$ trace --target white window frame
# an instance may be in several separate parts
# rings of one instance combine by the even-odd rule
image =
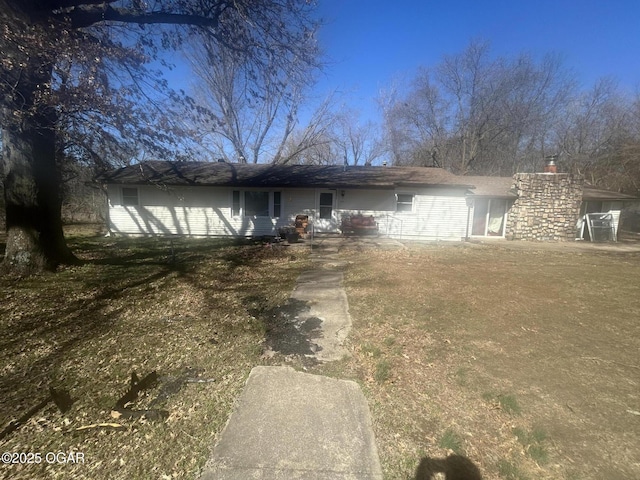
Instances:
[[[230,202],[231,206],[230,211],[232,218],[241,217],[242,215],[242,192],[239,190],[232,190]],[[236,205],[235,198],[236,191],[238,195],[237,202],[237,211],[235,207]]]
[[[128,187],[122,186],[120,191],[121,195],[121,202],[122,206],[131,206],[135,207],[140,205],[139,195],[139,191],[138,187]],[[130,200],[124,200],[127,199],[133,199],[134,197],[133,195],[125,195],[125,190],[135,191],[135,203],[131,203]]]
[[[271,192],[271,218],[281,218],[283,210],[283,198],[284,196],[282,191],[278,190]],[[279,211],[277,216],[275,211],[276,203],[275,198],[277,193],[279,196],[279,202],[277,203]]]
[[[240,218],[244,217],[255,218],[270,218],[275,219],[283,217],[284,207],[284,192],[281,190],[268,190],[255,188],[257,189],[233,189],[230,193],[230,211],[232,218]],[[246,192],[263,192],[268,193],[268,203],[269,215],[267,216],[247,215],[245,203],[246,202],[245,198]],[[280,216],[276,217],[275,214],[274,193],[280,193]],[[239,206],[237,214],[234,210],[234,192],[239,192]]]
[[[395,209],[396,213],[414,213],[415,211],[416,195],[415,192],[407,192],[401,191],[395,193]],[[405,201],[400,202],[398,197],[402,195],[407,196],[411,196],[411,210],[399,210],[398,207],[400,205],[408,205],[409,203]]]
[[[509,211],[509,204],[508,200],[500,198],[479,198],[474,201],[473,213],[471,216],[471,223],[470,228],[472,233],[475,217],[475,207],[476,209],[475,201],[482,200],[487,200],[487,211],[484,216],[484,230],[483,234],[471,234],[472,237],[497,238],[504,238],[506,233],[507,216]],[[501,235],[488,236],[489,221],[491,210],[491,205],[493,201],[504,202],[504,211],[502,217]]]

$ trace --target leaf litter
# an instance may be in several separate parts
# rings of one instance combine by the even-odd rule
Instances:
[[[86,264],[20,279],[0,278],[0,355],[3,375],[0,380],[0,430],[39,402],[50,387],[69,392],[74,404],[64,415],[51,403],[0,442],[2,452],[83,452],[84,463],[4,465],[0,468],[0,477],[19,479],[50,478],[88,479],[103,478],[195,478],[202,468],[252,367],[269,361],[261,357],[266,327],[257,312],[270,310],[286,301],[299,274],[308,266],[307,254],[302,249],[266,248],[261,243],[203,239],[175,239],[172,245],[161,239],[130,239],[80,235],[69,237],[70,246]],[[115,404],[149,372],[157,372],[157,378],[119,405]],[[167,412],[159,418],[152,418],[151,411]],[[137,382],[132,382],[132,372],[137,372]]]
[[[316,371],[360,382],[368,399],[385,479],[412,479],[423,456],[442,458],[459,450],[479,467],[485,479],[518,478],[640,478],[638,467],[627,460],[640,442],[639,435],[628,428],[638,398],[636,353],[640,347],[640,334],[638,330],[640,269],[639,255],[571,250],[560,245],[516,245],[500,243],[493,245],[414,245],[401,251],[341,250],[343,257],[349,260],[344,277],[353,324],[348,343],[353,357],[338,364],[320,366]],[[534,431],[540,427],[546,436],[539,446],[549,460],[536,457],[531,448],[518,441],[514,431]],[[604,362],[590,362],[578,359],[592,356],[595,344]]]

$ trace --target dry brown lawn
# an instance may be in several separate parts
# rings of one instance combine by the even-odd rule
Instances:
[[[343,250],[343,258],[348,261],[346,284],[354,326],[350,339],[353,358],[338,365],[324,367],[327,373],[359,380],[368,396],[385,479],[411,479],[421,456],[443,457],[453,452],[468,456],[482,471],[486,479],[640,479],[640,253],[612,253],[528,245],[516,249],[498,245],[415,246],[401,251]]]
[[[0,432],[48,396],[48,387],[68,391],[75,403],[63,416],[51,402],[0,441],[0,452],[34,454],[29,457],[9,457],[10,464],[0,464],[0,479],[167,479],[196,478],[226,420],[252,366],[260,364],[265,330],[260,312],[272,310],[287,299],[298,275],[307,266],[304,253],[249,244],[239,245],[217,240],[176,240],[172,246],[168,240],[136,239],[116,239],[73,234],[69,241],[75,253],[88,262],[84,265],[22,279],[0,277]],[[124,418],[113,412],[116,401],[128,391],[131,373],[135,371],[140,378],[155,370],[161,381],[127,406],[129,410],[165,411],[166,418],[159,422],[144,418]],[[46,457],[48,452],[64,455]]]
[[[640,254],[525,244],[413,246],[401,251],[344,248],[346,285],[354,326],[348,341],[352,358],[316,367],[303,359],[261,356],[269,317],[286,302],[298,274],[310,265],[304,249],[276,249],[211,240],[174,241],[143,239],[125,240],[75,234],[69,241],[86,265],[23,279],[0,278],[0,430],[46,397],[48,386],[69,391],[75,403],[64,416],[50,403],[0,442],[0,452],[82,452],[84,464],[42,462],[29,465],[0,465],[0,478],[161,479],[196,478],[225,422],[252,366],[285,362],[313,372],[358,380],[368,398],[385,479],[412,479],[421,456],[443,457],[453,452],[468,456],[482,471],[486,479],[640,479]],[[131,410],[158,409],[169,415],[164,420],[126,419],[112,413],[116,400],[127,391],[133,370],[141,376],[156,370],[161,381],[128,406]],[[203,383],[184,383],[187,378],[207,381]]]

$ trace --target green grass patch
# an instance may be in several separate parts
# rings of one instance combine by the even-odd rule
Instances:
[[[483,400],[487,402],[491,402],[495,400],[496,396],[493,392],[483,392],[481,396]]]
[[[506,413],[517,415],[521,414],[522,410],[515,396],[516,395],[509,394],[505,395],[498,395],[498,401],[503,411],[508,412]]]
[[[523,446],[527,454],[540,465],[546,465],[549,461],[549,453],[544,443],[547,439],[547,435],[545,430],[539,427],[536,427],[530,431],[524,429],[519,427],[513,429],[514,435]]]
[[[388,336],[390,337],[386,337],[383,341],[384,345],[390,348],[391,347],[396,343],[396,338],[393,336]]]
[[[535,445],[530,445],[527,451],[530,457],[540,465],[544,465],[548,464],[549,460],[549,454],[547,448],[543,445],[537,444],[533,444]]]
[[[500,476],[507,480],[529,480],[529,477],[524,474],[516,463],[504,459],[499,461],[497,466]]]
[[[455,375],[455,380],[458,385],[464,387],[468,385],[468,369],[465,367],[461,367],[456,370]]]
[[[513,431],[516,436],[521,443],[526,446],[527,445],[537,443],[541,443],[547,440],[548,436],[546,432],[543,428],[539,427],[535,427],[529,432],[519,427],[515,427]]]
[[[389,379],[391,375],[391,364],[387,359],[383,359],[378,361],[376,365],[374,375],[374,379],[379,383],[383,383]]]
[[[463,441],[459,434],[452,429],[447,429],[442,435],[439,439],[438,444],[441,448],[450,450],[457,454],[462,455],[464,452],[463,445]]]
[[[496,394],[493,392],[484,392],[482,395],[483,400],[490,403],[496,403],[501,410],[509,414],[516,415],[520,415],[522,412],[521,406],[519,404],[515,395],[511,394]]]

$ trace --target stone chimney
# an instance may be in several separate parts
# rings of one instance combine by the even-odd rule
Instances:
[[[553,155],[545,157],[545,164],[543,172],[546,173],[556,174],[557,172],[557,166],[555,162],[556,158],[557,160],[557,155]]]
[[[520,173],[515,175],[512,189],[518,196],[509,212],[506,228],[506,238],[517,240],[550,241],[570,241],[576,238],[576,222],[578,218],[582,199],[583,185],[583,177],[566,173],[556,173],[555,162],[552,170],[548,172],[545,166],[545,173]]]

